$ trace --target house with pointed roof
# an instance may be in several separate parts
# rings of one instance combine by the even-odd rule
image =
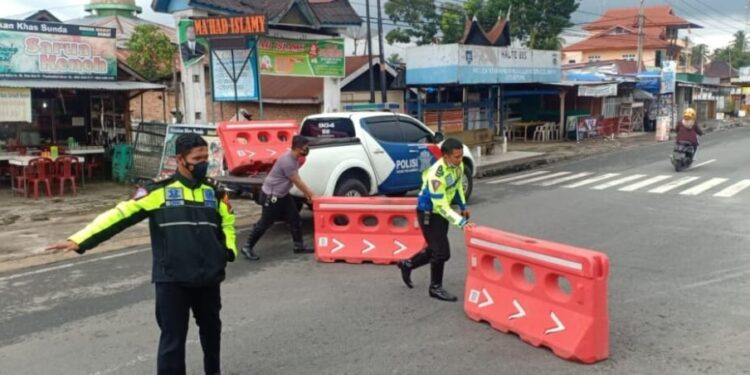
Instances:
[[[600,18],[584,26],[583,29],[591,33],[589,37],[583,40],[572,44],[563,48],[563,63],[570,64],[615,60],[626,60],[635,61],[637,57],[639,30],[638,24],[639,16],[639,8],[620,8],[607,10]],[[685,29],[693,29],[702,27],[676,15],[670,6],[654,6],[644,8],[643,51],[643,62],[646,67],[660,67],[663,61],[678,59],[683,50],[689,50],[685,42],[678,37],[679,31]]]
[[[467,45],[492,46],[499,47],[506,47],[511,44],[510,29],[509,21],[499,18],[495,24],[489,32],[486,33],[475,16],[472,20],[467,20],[465,24],[464,35],[459,43]]]

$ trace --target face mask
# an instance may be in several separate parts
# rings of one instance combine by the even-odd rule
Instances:
[[[695,122],[695,120],[684,120],[683,122],[686,127],[691,128],[694,126]]]
[[[208,161],[204,161],[192,165],[192,169],[191,172],[193,176],[194,180],[199,181],[203,180],[206,177],[209,165]],[[185,163],[190,171],[191,164]]]
[[[310,151],[310,149],[309,148],[305,148],[301,150],[300,151],[299,155],[305,157],[309,155]]]

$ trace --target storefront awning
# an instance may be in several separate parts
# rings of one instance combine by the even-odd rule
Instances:
[[[118,91],[161,90],[167,87],[163,85],[143,82],[129,81],[75,81],[53,80],[0,80],[0,87],[40,89],[68,89]]]

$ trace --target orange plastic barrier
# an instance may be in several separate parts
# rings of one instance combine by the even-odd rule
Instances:
[[[425,247],[425,241],[419,228],[416,212],[416,198],[350,197],[316,197],[313,202],[315,233],[315,257],[320,262],[344,261],[350,263],[372,262],[378,264],[389,264],[412,257]]]
[[[218,133],[222,143],[229,172],[234,175],[243,175],[254,174],[270,170],[279,156],[290,149],[292,137],[298,134],[299,130],[295,120],[279,120],[277,121],[224,122],[220,123],[218,127]]]
[[[464,309],[470,320],[489,322],[492,327],[505,333],[514,332],[531,345],[549,347],[558,357],[587,363],[593,363],[607,358],[609,353],[609,324],[607,302],[607,288],[609,268],[609,258],[601,253],[516,235],[484,227],[477,227],[466,231],[465,237],[467,246],[467,274]]]

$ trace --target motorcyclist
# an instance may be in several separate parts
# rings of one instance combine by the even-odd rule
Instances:
[[[693,154],[689,156],[694,159],[699,145],[698,136],[704,135],[704,132],[696,121],[696,111],[691,108],[686,108],[683,114],[683,119],[678,124],[676,130],[677,134],[676,143],[687,142],[693,146]]]

